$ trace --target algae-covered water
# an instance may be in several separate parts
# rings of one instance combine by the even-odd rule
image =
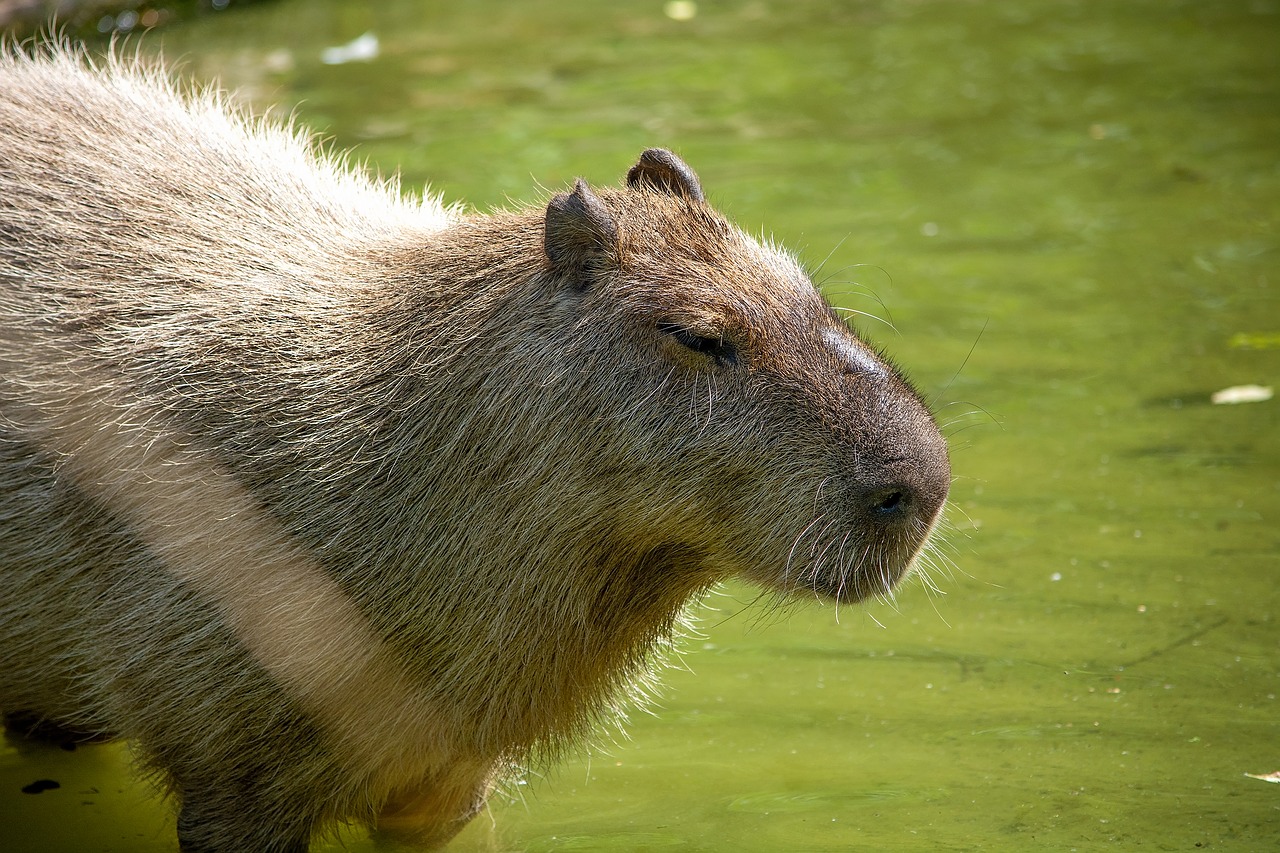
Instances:
[[[836,302],[883,319],[861,323],[932,399],[952,443],[955,480],[943,550],[955,569],[906,586],[893,606],[772,608],[744,586],[713,595],[682,667],[669,673],[655,712],[494,803],[451,846],[457,851],[1268,850],[1280,847],[1280,785],[1249,777],[1280,770],[1280,400],[1213,404],[1220,390],[1280,383],[1280,2],[1135,0],[602,3],[568,2],[352,3],[282,0],[175,23],[143,39],[201,79],[221,78],[259,108],[274,105],[381,169],[485,209],[584,178],[615,183],[646,145],[674,147],[698,170],[712,200],[752,232],[765,231],[800,254]],[[176,850],[168,807],[128,774],[122,746],[87,746],[73,751],[0,746],[0,847],[17,851]],[[376,56],[326,65],[323,50],[374,34]],[[355,832],[323,850],[371,850]],[[26,795],[19,788],[40,778],[62,787]]]

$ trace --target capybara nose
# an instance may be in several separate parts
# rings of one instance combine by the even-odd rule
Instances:
[[[872,516],[884,523],[897,523],[907,520],[914,512],[917,501],[909,487],[901,483],[875,491],[867,498],[866,504]]]
[[[868,491],[861,500],[860,511],[871,523],[882,527],[899,528],[917,527],[922,531],[927,530],[932,524],[940,511],[947,494],[947,484],[936,485],[928,478],[919,478],[919,483],[912,478],[904,478]]]

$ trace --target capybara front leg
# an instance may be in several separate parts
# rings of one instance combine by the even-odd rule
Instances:
[[[216,797],[212,803],[196,794],[184,796],[177,824],[179,844],[182,853],[307,853],[311,832],[310,825],[293,825],[278,814],[271,814],[269,809],[237,808],[237,804]]]
[[[443,846],[461,831],[484,806],[492,785],[486,773],[479,783],[472,777],[465,781],[454,778],[422,790],[402,794],[391,799],[380,814],[374,834],[378,840],[391,846],[408,845],[420,850],[432,850]]]

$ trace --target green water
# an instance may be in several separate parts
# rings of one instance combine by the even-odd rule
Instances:
[[[698,170],[713,201],[752,232],[767,231],[802,255],[837,302],[893,320],[863,324],[911,373],[948,425],[956,477],[944,550],[956,567],[936,595],[915,581],[891,607],[767,609],[743,586],[713,597],[682,669],[671,672],[655,713],[493,804],[450,848],[461,851],[632,850],[1270,850],[1280,845],[1280,786],[1245,777],[1280,770],[1280,400],[1213,406],[1209,395],[1230,385],[1280,386],[1280,3],[1083,0],[1079,2],[700,2],[685,22],[665,16],[663,3],[337,3],[295,0],[248,6],[160,30],[144,40],[202,78],[220,77],[262,108],[276,103],[360,158],[484,209],[583,177],[615,183],[644,146],[674,147]],[[118,745],[64,752],[0,747],[0,821],[31,850],[174,850],[171,816],[126,771]],[[322,65],[319,52],[369,31],[380,37],[381,54],[370,63]],[[34,778],[59,779],[62,789],[29,796],[16,791]],[[371,849],[355,834],[344,849]]]

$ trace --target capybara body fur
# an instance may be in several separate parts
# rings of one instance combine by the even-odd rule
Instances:
[[[0,709],[66,731],[128,738],[176,796],[180,845],[190,851],[304,851],[313,833],[352,820],[427,848],[445,842],[481,807],[492,786],[527,761],[546,758],[641,697],[691,602],[719,580],[735,575],[776,591],[853,601],[888,591],[910,568],[941,511],[950,478],[945,446],[926,408],[900,375],[848,328],[788,254],[750,239],[709,207],[695,173],[667,150],[646,150],[618,188],[576,186],[540,205],[482,215],[415,199],[320,152],[291,130],[246,117],[212,93],[186,92],[134,60],[90,62],[61,49],[8,50],[0,64]]]

